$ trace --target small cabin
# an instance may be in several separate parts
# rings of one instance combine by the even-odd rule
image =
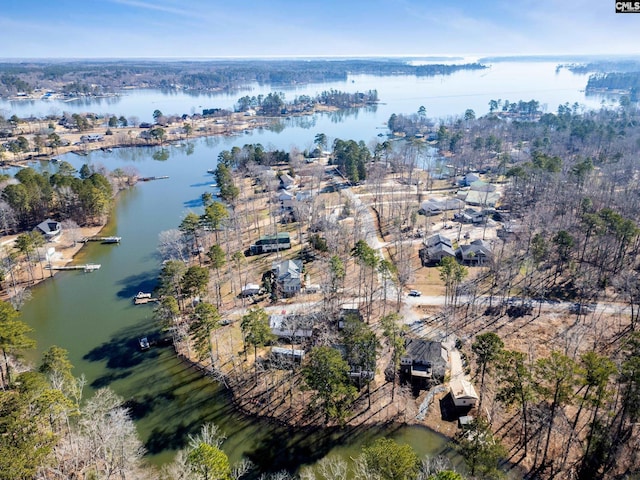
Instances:
[[[241,290],[240,296],[243,297],[247,297],[260,294],[261,291],[261,287],[257,284],[253,284],[249,283],[249,284],[244,285]]]
[[[272,358],[278,360],[291,361],[297,363],[301,363],[304,358],[305,351],[301,349],[295,349],[283,347],[272,347],[271,352]]]
[[[450,382],[450,389],[453,402],[456,407],[463,408],[467,407],[472,408],[476,406],[479,400],[479,397],[470,381],[461,378],[456,378]]]

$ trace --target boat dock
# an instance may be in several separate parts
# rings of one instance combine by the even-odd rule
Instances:
[[[159,300],[156,298],[152,298],[152,293],[139,292],[133,297],[134,303],[135,305],[146,304],[150,302],[156,302]]]
[[[67,270],[83,270],[86,272],[91,272],[97,270],[101,268],[101,264],[84,264],[86,265],[81,265],[59,266],[46,266],[45,268],[52,270],[56,270],[60,271]]]
[[[143,182],[156,180],[167,179],[170,177],[168,176],[152,176],[150,177],[142,177],[138,179],[138,180]]]
[[[84,243],[89,242],[96,242],[109,243],[107,244],[113,243],[117,243],[119,244],[121,240],[121,237],[113,236],[94,236],[92,237],[86,237],[82,239],[83,244]]]
[[[156,298],[134,298],[134,305],[141,305],[153,302],[158,302],[158,299]]]

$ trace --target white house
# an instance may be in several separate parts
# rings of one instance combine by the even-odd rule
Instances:
[[[452,380],[450,383],[451,396],[456,407],[475,407],[479,399],[474,387],[469,381],[459,377]]]

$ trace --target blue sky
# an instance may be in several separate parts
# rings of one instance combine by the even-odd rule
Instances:
[[[457,0],[114,0],[3,0],[0,15],[0,58],[206,57],[428,55],[601,54],[640,54],[640,14],[615,14],[614,0]]]

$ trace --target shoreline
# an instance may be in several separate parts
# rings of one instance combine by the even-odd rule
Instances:
[[[112,127],[105,125],[94,126],[81,132],[76,130],[70,131],[56,123],[54,133],[67,143],[56,147],[43,147],[44,151],[33,151],[0,161],[0,167],[11,167],[22,168],[31,161],[55,161],[57,156],[72,153],[82,156],[86,155],[91,151],[99,150],[108,151],[113,148],[148,147],[163,147],[182,142],[187,142],[191,139],[215,136],[236,136],[246,131],[267,128],[283,119],[310,116],[320,113],[341,111],[338,107],[316,105],[312,111],[290,113],[276,117],[253,115],[248,116],[241,111],[218,117],[204,117],[192,118],[164,124],[155,124],[143,127],[138,126]],[[35,135],[22,130],[32,131],[46,128],[51,121],[43,119],[21,122],[12,137],[24,136],[32,145]],[[164,129],[164,137],[160,140],[153,139],[150,132],[158,128]],[[366,104],[357,104],[349,108],[366,108]],[[185,124],[189,126],[189,134],[185,129]],[[19,127],[26,124],[28,128]],[[94,137],[89,139],[82,137]]]
[[[29,272],[23,269],[17,269],[13,274],[15,281],[8,280],[9,284],[0,294],[0,300],[5,301],[9,301],[12,297],[11,293],[14,288],[31,288],[52,278],[59,272],[45,267],[50,265],[57,267],[69,266],[78,255],[87,243],[79,242],[65,244],[64,233],[58,241],[50,242],[46,242],[41,249],[56,248],[56,257],[45,265],[42,260],[36,261],[33,267],[34,273],[34,278],[30,278]],[[105,228],[108,222],[103,225],[91,227],[81,227],[79,230],[83,238],[97,235]],[[20,234],[16,234],[0,238],[0,246],[8,249],[12,248],[16,238]]]
[[[421,402],[419,398],[409,398],[398,393],[393,401],[389,384],[383,381],[377,386],[378,397],[370,408],[366,408],[367,397],[363,394],[353,403],[358,405],[353,414],[342,426],[333,422],[327,425],[316,414],[300,417],[300,412],[289,417],[281,412],[269,409],[269,402],[258,392],[253,391],[245,385],[227,385],[223,382],[216,382],[229,390],[231,401],[235,409],[245,415],[263,419],[273,423],[291,428],[321,428],[364,429],[377,425],[394,424],[406,426],[418,426],[449,439],[453,438],[456,429],[437,422],[416,419],[417,409]],[[115,148],[162,146],[195,138],[230,135],[249,129],[263,128],[287,117],[305,116],[326,111],[338,110],[337,108],[325,107],[306,114],[292,114],[281,117],[251,117],[252,123],[248,122],[244,114],[233,114],[233,119],[238,122],[224,125],[216,124],[216,118],[198,119],[194,123],[193,133],[189,136],[172,133],[161,143],[131,138],[122,131],[134,131],[131,127],[113,128],[114,135],[104,134],[110,127],[103,127],[84,132],[81,135],[93,134],[104,135],[100,141],[62,147],[55,154],[44,154],[40,156],[23,159],[20,163],[50,159],[62,154],[73,153],[84,155],[87,151]],[[63,266],[72,263],[84,247],[84,243],[78,243],[64,247],[64,257],[51,263],[57,266]],[[187,364],[205,376],[210,376],[207,365],[186,357],[176,350],[175,354]],[[40,275],[33,279],[28,279],[20,285],[32,287],[54,276],[56,272],[52,271],[47,275],[46,269],[39,268]],[[82,237],[98,235],[109,224],[108,220],[104,225],[82,229]],[[429,410],[432,415],[437,408],[437,399],[434,399]],[[175,123],[164,127],[168,131],[184,124]],[[159,127],[155,125],[148,128],[137,128],[136,131],[143,132]],[[300,399],[306,406],[309,399]],[[4,296],[11,292],[9,286]],[[80,133],[71,134],[80,137]],[[65,134],[65,138],[69,138],[70,134]]]

